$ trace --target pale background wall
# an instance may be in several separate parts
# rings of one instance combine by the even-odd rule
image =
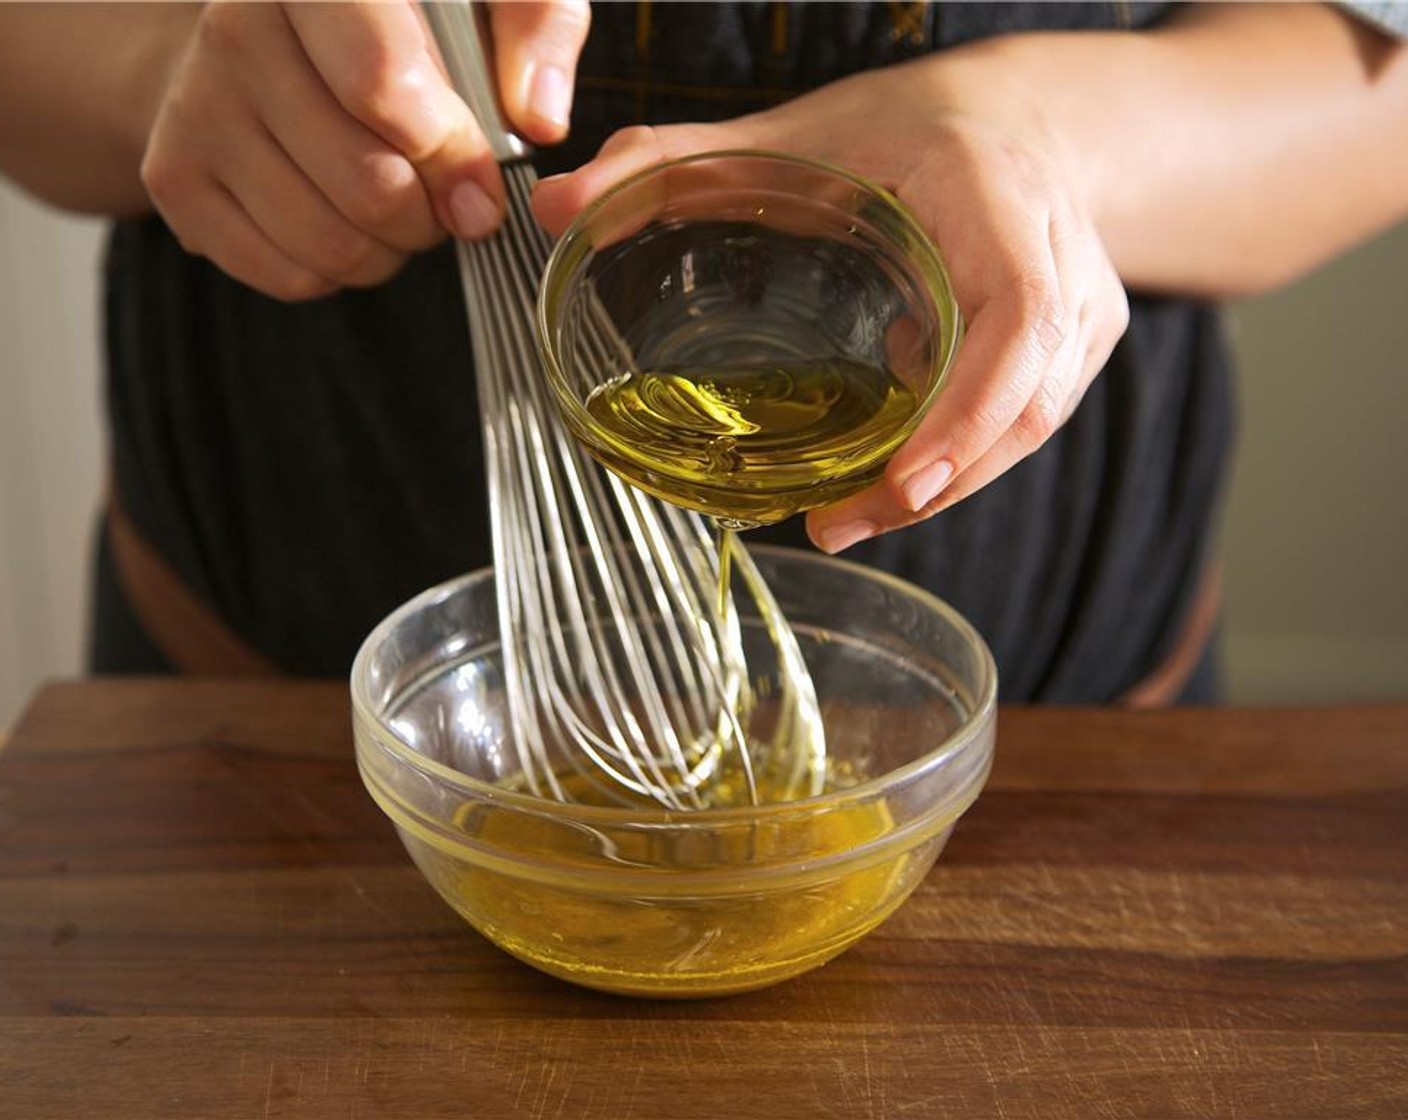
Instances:
[[[1236,308],[1235,339],[1243,370],[1244,437],[1227,514],[1223,550],[1228,581],[1227,656],[1237,699],[1252,703],[1408,696],[1408,223],[1292,288]]]
[[[0,181],[0,730],[12,722],[25,696],[45,677],[76,674],[80,668],[89,540],[105,454],[100,430],[96,292],[101,226],[96,222],[63,217],[41,207]]]
[[[1408,307],[1408,229],[1406,225],[1290,290],[1234,308],[1234,338],[1243,363],[1243,444],[1227,512],[1223,546],[1228,581],[1227,658],[1234,701],[1288,702],[1408,696]],[[102,227],[49,212],[0,183],[0,729],[13,721],[25,696],[43,679],[80,672],[89,547],[103,464],[97,368],[96,274]]]

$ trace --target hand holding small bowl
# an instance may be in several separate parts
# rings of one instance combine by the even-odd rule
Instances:
[[[548,375],[568,427],[603,465],[655,496],[712,516],[729,528],[769,523],[853,494],[879,479],[890,456],[915,428],[943,382],[961,334],[960,316],[937,252],[912,217],[890,194],[846,172],[798,157],[755,151],[705,153],[659,164],[624,180],[583,211],[561,239],[547,267],[539,303],[539,338]]]

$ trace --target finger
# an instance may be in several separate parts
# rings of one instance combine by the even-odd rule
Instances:
[[[952,473],[947,483],[924,498],[909,491],[901,493],[905,507],[925,517],[950,506],[982,488],[1043,445],[1065,423],[1109,353],[1100,355],[1098,365],[1091,358],[1092,323],[1102,305],[1088,294],[1102,290],[1103,274],[1113,271],[1091,226],[1058,202],[1047,222],[1047,243],[1062,312],[1063,332],[1058,350],[1050,356],[1026,402],[986,450]]]
[[[923,519],[898,503],[886,482],[882,480],[841,501],[807,512],[806,525],[808,535],[817,548],[833,556],[863,541]]]
[[[504,213],[504,189],[499,169],[471,112],[445,80],[426,30],[415,9],[407,3],[359,2],[346,4],[291,4],[286,7],[289,20],[314,67],[345,110],[411,161],[426,184],[438,220],[465,239],[483,238],[499,226]]]
[[[426,249],[444,237],[444,228],[437,222],[424,184],[411,161],[344,110],[318,75],[282,11],[276,5],[254,5],[271,26],[262,46],[264,57],[258,81],[249,82],[249,93],[258,113],[279,145],[346,220],[390,247],[405,253]]]
[[[898,499],[892,487],[881,483],[830,507],[814,511],[808,518],[808,531],[816,545],[829,552],[839,551],[869,537],[916,522],[948,508],[981,489],[1042,445],[1056,429],[1066,422],[1101,369],[1128,322],[1128,305],[1124,290],[1098,239],[1083,222],[1074,234],[1053,236],[1052,249],[1063,291],[1090,291],[1090,296],[1063,295],[1065,303],[1080,302],[1061,347],[1049,363],[1048,372],[1014,422],[982,454],[918,511]]]
[[[1045,272],[1015,281],[1009,291],[985,303],[972,317],[966,337],[954,361],[949,380],[914,433],[887,466],[886,477],[898,501],[914,513],[925,507],[972,463],[982,456],[1025,411],[1066,341],[1066,325],[1055,278]]]
[[[1073,330],[1052,363],[1050,375],[1040,384],[1027,405],[987,449],[943,487],[931,501],[915,511],[900,497],[885,479],[840,502],[810,512],[807,521],[808,533],[820,549],[833,554],[871,537],[919,522],[953,505],[993,480],[1045,441],[1048,425],[1053,429],[1068,394],[1066,384],[1075,377],[1072,372],[1080,345],[1079,334]]]
[[[252,121],[249,133],[239,145],[222,146],[213,160],[216,176],[263,234],[296,264],[340,286],[372,286],[397,272],[406,257],[351,224],[324,196],[267,133]]]
[[[1089,330],[1089,342],[1085,367],[1076,397],[1067,404],[1067,419],[1073,413],[1091,383],[1106,367],[1116,347],[1128,329],[1130,318],[1130,309],[1128,295],[1113,263],[1101,243],[1097,246],[1101,279],[1091,301],[1095,310]]]
[[[490,10],[496,65],[503,107],[510,123],[527,138],[538,143],[555,143],[567,135],[577,62],[588,33],[590,12],[587,0],[516,0],[493,4]]]
[[[1065,423],[1089,384],[1083,376],[1087,335],[1083,329],[1069,331],[1066,343],[1051,364],[1050,370],[1018,417],[980,457],[972,463],[932,500],[918,511],[911,511],[914,520],[921,520],[947,509],[980,490],[1037,450]]]
[[[254,223],[230,194],[214,180],[205,177],[181,184],[169,192],[163,173],[158,170],[148,176],[148,188],[155,206],[186,252],[207,258],[232,277],[254,289],[284,301],[303,301],[330,294],[338,286],[287,257]]]
[[[1129,319],[1128,298],[1118,274],[1090,217],[1067,209],[1052,226],[1052,247],[1068,302],[1076,306],[1075,329],[1080,341],[1066,385],[1065,397],[1060,403],[1057,427],[1063,426],[1075,411],[1092,383],[1106,365],[1115,346],[1127,327]]]
[[[965,469],[980,458],[1026,410],[1074,330],[1068,297],[1052,245],[1052,216],[1045,202],[1035,202],[1026,191],[1007,183],[977,180],[964,184],[965,190],[951,205],[965,216],[961,226],[938,229],[938,239],[950,266],[954,289],[968,321],[967,334],[957,353],[947,383],[912,436],[887,465],[886,476],[898,500],[913,513],[924,508]]]

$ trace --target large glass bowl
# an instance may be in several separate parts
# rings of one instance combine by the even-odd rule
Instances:
[[[888,191],[838,168],[779,153],[725,150],[658,164],[623,181],[586,208],[560,240],[546,267],[538,305],[538,339],[547,375],[566,425],[600,462],[644,490],[737,527],[767,523],[840,499],[878,479],[888,459],[913,430],[941,387],[962,332],[960,316],[939,254],[909,211]]]
[[[504,698],[493,572],[480,571],[423,593],[394,612],[369,636],[356,658],[351,681],[357,759],[364,781],[432,886],[484,936],[533,966],[576,983],[615,992],[657,996],[706,996],[763,987],[819,965],[857,941],[903,903],[937,858],[957,820],[977,797],[988,773],[993,748],[996,676],[991,655],[974,629],[947,604],[899,580],[853,564],[795,550],[756,548],[755,560],[795,631],[817,689],[830,753],[831,792],[805,800],[717,810],[675,811],[558,803],[514,790],[519,773]],[[740,597],[746,640],[769,642],[764,625]]]

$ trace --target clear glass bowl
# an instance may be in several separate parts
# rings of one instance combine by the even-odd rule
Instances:
[[[734,527],[768,523],[841,498],[873,482],[940,390],[962,332],[961,319],[939,254],[908,210],[884,189],[840,169],[776,152],[709,152],[657,165],[624,181],[589,205],[559,241],[547,265],[538,305],[538,340],[550,384],[567,426],[601,463],[655,496],[711,515]]]
[[[390,615],[366,640],[355,661],[351,681],[357,759],[366,787],[397,828],[415,863],[443,898],[490,940],[538,969],[583,985],[615,992],[655,996],[709,996],[766,986],[817,966],[856,942],[902,904],[938,857],[956,821],[977,797],[989,771],[994,738],[996,674],[990,653],[974,629],[945,603],[895,578],[849,563],[795,550],[756,548],[756,562],[794,628],[818,691],[830,755],[831,791],[812,799],[731,809],[688,811],[558,803],[514,790],[518,772],[503,692],[493,572],[480,571],[425,592]],[[745,634],[767,644],[764,623],[741,602]]]

